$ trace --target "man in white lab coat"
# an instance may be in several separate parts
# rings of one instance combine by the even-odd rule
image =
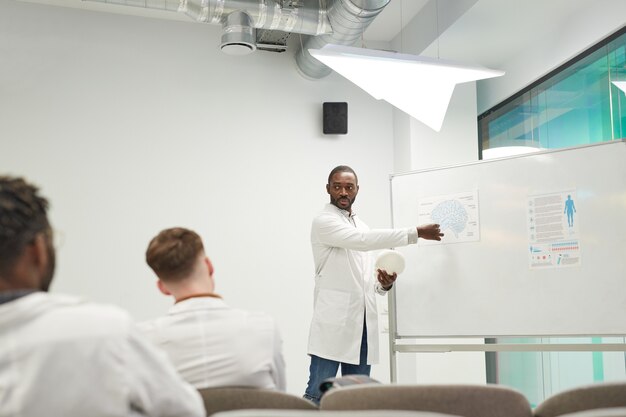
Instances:
[[[304,397],[318,404],[321,396],[319,386],[324,380],[335,376],[341,364],[342,375],[357,374],[370,376],[371,364],[378,362],[378,322],[375,293],[383,295],[390,290],[397,276],[388,274],[383,270],[374,271],[373,259],[369,251],[417,243],[418,238],[440,241],[443,235],[438,224],[430,224],[408,229],[371,229],[351,210],[359,190],[358,180],[354,171],[349,166],[338,166],[331,171],[326,189],[331,201],[317,217],[312,222],[311,238],[315,269],[314,311],[310,330],[308,352],[311,358],[309,380]]]
[[[52,231],[47,218],[47,200],[39,195],[37,188],[20,178],[0,177],[0,416],[23,417],[59,416],[67,417],[132,416],[178,416],[199,417],[205,415],[202,399],[194,388],[182,380],[163,354],[137,334],[130,317],[118,307],[88,303],[79,298],[47,293],[54,271],[55,252],[52,243]]]
[[[244,386],[282,390],[286,390],[285,367],[282,352],[282,340],[275,322],[269,315],[259,312],[249,312],[229,307],[214,291],[213,265],[205,253],[200,236],[191,230],[183,228],[171,228],[162,231],[152,239],[146,252],[146,261],[158,277],[157,286],[163,294],[173,296],[175,303],[166,316],[142,323],[138,326],[146,336],[165,351],[183,378],[198,388],[226,386]]]

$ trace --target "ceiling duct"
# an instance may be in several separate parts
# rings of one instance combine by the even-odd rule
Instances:
[[[320,0],[181,0],[178,10],[186,14],[193,19],[200,22],[218,24],[223,23],[232,12],[244,12],[249,16],[251,26],[256,29],[275,30],[286,32],[292,32],[315,36],[332,32],[325,11],[320,8]]]
[[[326,0],[331,3],[326,13],[332,28],[332,33],[315,36],[308,36],[301,49],[296,54],[297,66],[302,75],[308,78],[317,79],[327,76],[332,70],[309,54],[308,49],[320,49],[327,44],[334,44],[351,46],[355,44],[372,21],[384,8],[391,0]]]
[[[319,49],[329,43],[352,46],[358,40],[374,18],[380,13],[390,0],[158,0],[87,0],[102,3],[142,7],[170,11],[175,9],[174,3],[178,2],[177,10],[201,23],[222,24],[223,28],[221,47],[225,53],[238,54],[249,53],[257,49],[259,32],[264,39],[271,38],[267,32],[302,34],[306,36],[302,49],[296,53],[297,67],[303,76],[313,79],[321,78],[329,74],[332,70],[308,54],[308,49]],[[272,45],[258,45],[258,49],[281,51],[285,48],[272,48]]]
[[[251,25],[251,19],[244,11],[236,11],[229,14],[224,21],[223,26],[223,31],[220,48],[225,53],[229,55],[246,55],[256,50],[256,34],[255,30]]]
[[[184,13],[192,19],[202,23],[223,24],[229,15],[234,12],[243,12],[249,16],[251,27],[257,29],[297,33],[314,36],[331,33],[332,30],[326,16],[326,10],[320,4],[323,0],[83,0],[99,3],[130,6],[174,12],[176,11]]]

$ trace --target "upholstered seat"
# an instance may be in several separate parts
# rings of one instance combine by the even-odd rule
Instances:
[[[614,407],[612,408],[606,408],[594,409],[565,414],[559,417],[626,417],[626,407]]]
[[[532,417],[532,411],[529,403],[525,396],[512,389],[494,385],[370,385],[366,386],[353,386],[331,390],[322,397],[320,410],[353,410],[382,409],[426,411],[457,415],[465,417]]]
[[[535,417],[553,417],[588,410],[616,407],[626,407],[626,381],[624,382],[610,382],[587,385],[567,390],[548,397],[535,408],[534,413]]]
[[[217,413],[212,417],[459,417],[446,414],[428,412],[412,411],[390,410],[361,410],[333,411],[295,410],[236,410]]]
[[[249,409],[280,409],[317,410],[317,406],[309,401],[297,396],[278,391],[262,389],[241,387],[221,387],[217,388],[212,388],[200,389],[199,391],[203,399],[208,417],[220,411]]]

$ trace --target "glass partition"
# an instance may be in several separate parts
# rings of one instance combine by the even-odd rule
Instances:
[[[509,146],[526,146],[551,149],[581,145],[623,138],[626,134],[626,92],[622,91],[613,81],[626,81],[626,27],[617,33],[565,64],[507,100],[479,116],[478,121],[480,146],[481,150]]]

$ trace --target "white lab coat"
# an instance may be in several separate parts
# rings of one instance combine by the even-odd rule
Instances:
[[[406,245],[417,242],[417,228],[403,229],[371,229],[356,216],[331,204],[327,204],[323,212],[315,217],[312,224],[311,239],[315,268],[314,310],[309,337],[308,354],[340,362],[355,364],[359,363],[364,314],[367,328],[368,355],[367,364],[377,363],[379,354],[378,329],[378,322],[375,292],[385,294],[374,275],[373,254],[369,251]]]
[[[252,312],[231,308],[220,298],[206,296],[190,298],[177,303],[170,309],[168,315],[139,324],[138,328],[155,344],[163,349],[183,378],[197,388],[228,386],[246,386],[282,390],[286,389],[285,367],[282,351],[282,339],[273,318],[263,312]]]
[[[182,380],[164,355],[137,334],[130,317],[118,307],[86,303],[75,297],[37,292],[0,305],[0,417],[31,417],[52,416],[75,417],[154,416],[199,417],[205,415],[204,406],[197,390]]]

